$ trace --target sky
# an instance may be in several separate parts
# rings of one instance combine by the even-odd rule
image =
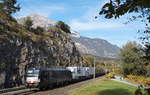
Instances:
[[[138,41],[139,33],[137,33],[138,29],[142,29],[143,28],[143,24],[142,23],[137,21],[129,23],[130,24],[123,24],[128,21],[129,16],[130,18],[130,13],[128,16],[128,14],[124,16],[120,17],[120,19],[105,19],[103,15],[102,16],[98,16],[98,19],[95,19],[95,16],[97,16],[102,6],[103,5],[110,0],[18,0],[18,4],[20,4],[21,8],[21,10],[15,14],[15,17],[19,18],[22,17],[27,16],[31,14],[38,14],[42,16],[46,17],[54,21],[63,21],[67,24],[75,31],[76,31],[82,36],[93,38],[98,38],[106,40],[111,43],[120,47],[121,47],[130,41]]]

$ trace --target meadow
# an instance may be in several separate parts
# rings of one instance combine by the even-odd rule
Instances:
[[[134,91],[136,90],[136,87],[135,87],[125,84],[111,80],[105,79],[103,80],[98,80],[94,81],[91,83],[86,85],[85,87],[81,88],[78,89],[69,94],[70,95],[134,95]]]

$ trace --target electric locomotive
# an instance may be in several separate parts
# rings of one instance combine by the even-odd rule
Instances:
[[[70,82],[72,79],[72,75],[71,71],[67,70],[68,69],[58,68],[31,68],[33,69],[29,69],[27,72],[26,83],[26,87],[31,88],[39,88],[41,90],[49,88],[51,88],[55,85],[64,84],[62,83]]]

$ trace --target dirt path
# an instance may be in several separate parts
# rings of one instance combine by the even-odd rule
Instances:
[[[93,81],[100,80],[98,79],[102,79],[105,77],[97,77],[95,80],[93,79],[88,80],[76,83],[68,85],[64,87],[57,88],[50,90],[37,92],[33,94],[29,94],[32,95],[66,95],[75,90],[88,84],[92,82]]]

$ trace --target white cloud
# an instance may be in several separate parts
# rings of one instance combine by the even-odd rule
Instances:
[[[108,20],[103,17],[98,17],[98,19],[95,19],[95,16],[97,16],[101,8],[108,0],[103,0],[105,1],[98,2],[100,3],[96,5],[99,5],[94,7],[89,7],[85,13],[81,17],[72,19],[69,24],[73,30],[77,30],[78,32],[87,31],[98,30],[105,29],[120,28],[124,26],[121,22],[114,20]]]
[[[20,12],[19,12],[15,15],[18,17],[28,16],[27,15],[35,13],[46,17],[50,16],[57,13],[66,11],[65,7],[61,6],[52,5],[46,6],[42,6],[38,5],[40,6],[36,5],[38,6],[29,6],[21,8]]]
[[[86,31],[95,30],[106,29],[110,29],[114,28],[123,27],[123,25],[115,22],[111,22],[110,24],[110,22],[106,22],[94,21],[89,21],[85,22],[77,20],[72,20],[70,24],[73,29],[79,31]]]

